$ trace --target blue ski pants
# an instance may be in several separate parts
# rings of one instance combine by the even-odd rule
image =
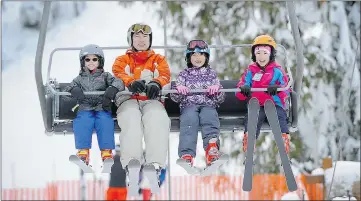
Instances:
[[[277,105],[275,105],[279,122],[282,133],[289,133],[288,125],[287,120],[287,114],[285,110],[281,107]],[[264,108],[265,107],[261,106],[259,111],[259,115],[257,125],[256,139],[258,139],[262,125],[267,119]],[[248,117],[247,113],[244,120],[245,133],[246,132],[247,132]]]
[[[179,140],[178,153],[179,157],[185,154],[189,154],[195,157],[196,155],[196,150],[198,135],[198,131],[200,126],[202,137],[204,150],[206,150],[210,139],[214,138],[218,139],[217,142],[218,148],[220,143],[219,140],[220,127],[220,123],[217,110],[215,108],[207,106],[201,106],[193,105],[181,109],[180,114],[180,133]]]
[[[113,120],[110,112],[104,111],[90,111],[79,111],[76,117],[73,122],[73,128],[75,140],[75,145],[76,149],[90,149],[92,144],[92,134],[94,129],[95,129],[97,136],[99,148],[102,150],[105,149],[115,149],[114,130],[114,120]]]

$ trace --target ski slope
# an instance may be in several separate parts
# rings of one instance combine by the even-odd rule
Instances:
[[[68,161],[68,156],[75,153],[74,139],[72,135],[55,135],[50,137],[45,135],[34,75],[35,50],[34,46],[37,42],[37,37],[32,37],[31,41],[24,44],[24,50],[12,56],[16,58],[7,68],[2,77],[2,175],[2,188],[21,187],[43,187],[48,182],[54,180],[71,180],[79,177],[79,168]],[[43,76],[45,81],[50,52],[56,47],[80,47],[90,43],[97,44],[101,46],[127,46],[126,34],[128,28],[132,23],[143,22],[151,25],[153,29],[153,45],[163,45],[163,30],[157,15],[153,10],[160,3],[154,3],[154,7],[146,6],[141,2],[137,2],[126,8],[119,6],[118,2],[87,2],[87,8],[81,16],[48,31],[43,60]],[[51,76],[56,78],[60,82],[69,82],[78,74],[79,68],[78,51],[70,51],[66,52],[58,52],[54,54]],[[186,173],[174,163],[177,158],[178,134],[170,134],[171,175],[181,175]],[[107,174],[100,175],[100,153],[95,134],[93,140],[93,149],[91,153],[91,159],[93,166],[98,172],[97,177],[108,178]],[[105,70],[111,71],[111,67],[116,56],[125,52],[125,50],[105,50]],[[155,50],[163,54],[163,50]],[[201,143],[197,146],[202,150]],[[114,138],[119,141],[117,134]],[[94,175],[86,175],[90,178]]]

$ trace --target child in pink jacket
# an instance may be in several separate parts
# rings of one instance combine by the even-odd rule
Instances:
[[[277,91],[278,88],[282,88],[288,85],[288,79],[287,75],[281,66],[275,62],[276,44],[273,38],[267,35],[260,35],[254,41],[252,47],[252,57],[253,63],[248,66],[237,85],[242,91],[236,93],[236,97],[241,100],[245,100],[254,97],[258,99],[261,107],[259,112],[259,116],[257,126],[256,139],[258,139],[261,127],[266,118],[264,108],[264,104],[267,99],[273,100],[275,104],[281,129],[287,155],[289,151],[289,134],[285,101],[289,95],[289,91]],[[247,114],[244,121],[245,131],[243,141],[243,151],[246,153],[248,136],[247,131]],[[261,91],[253,92],[251,94],[251,88],[267,88],[266,92]]]

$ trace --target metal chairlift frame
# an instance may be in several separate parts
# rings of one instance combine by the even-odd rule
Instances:
[[[80,48],[57,48],[52,51],[49,63],[46,83],[44,85],[42,74],[42,62],[47,29],[50,12],[51,2],[56,0],[48,0],[44,2],[42,18],[39,35],[35,60],[35,76],[40,104],[42,112],[43,123],[47,134],[52,134],[53,130],[48,125],[49,118],[47,118],[47,108],[54,108],[49,104],[54,104],[53,101],[49,101],[46,97],[49,95],[68,95],[71,93],[62,92],[58,92],[54,90],[52,81],[50,77],[51,64],[53,55],[56,51],[67,50],[80,50]],[[299,31],[297,17],[295,11],[295,6],[293,1],[286,1],[286,5],[288,10],[289,19],[291,24],[291,31],[295,42],[296,54],[296,71],[295,80],[293,80],[292,74],[287,64],[286,65],[290,79],[289,85],[281,90],[286,90],[293,84],[292,90],[296,92],[296,98],[294,101],[298,101],[300,97],[302,82],[304,65],[303,46]],[[163,17],[164,29],[164,46],[153,46],[152,49],[166,49],[185,48],[185,46],[171,46],[167,45],[167,32],[166,19]],[[210,48],[223,48],[251,46],[249,44],[243,44],[241,45],[211,45]],[[177,1],[175,0],[156,0],[163,2],[163,12],[165,15],[167,11],[166,2],[169,1]],[[239,89],[223,89],[222,92],[234,92],[239,91]],[[104,49],[125,49],[129,47],[104,47]],[[175,90],[162,90],[162,94],[175,93]],[[105,92],[86,92],[85,95],[94,94],[101,94]],[[297,129],[297,118],[292,126]],[[252,89],[252,91],[264,91],[267,89]],[[205,92],[205,90],[192,90],[192,92]],[[185,1],[202,1],[200,0],[182,0]],[[238,0],[224,0],[228,2],[234,1],[235,2]],[[277,44],[282,48],[285,50],[284,46]],[[121,93],[126,94],[130,92],[125,91]],[[169,167],[169,155],[168,157],[168,169]],[[171,199],[171,195],[169,191],[169,199]],[[130,2],[133,0],[123,0]],[[139,0],[144,2],[149,0]],[[168,178],[168,184],[170,185],[170,181]],[[217,1],[215,0],[207,0],[210,1]],[[165,50],[165,56],[167,54]]]

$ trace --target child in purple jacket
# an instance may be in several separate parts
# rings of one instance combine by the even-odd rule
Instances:
[[[188,43],[185,58],[188,67],[179,74],[176,82],[176,86],[171,87],[179,92],[171,94],[170,97],[173,101],[180,103],[180,131],[178,153],[179,157],[187,161],[191,167],[193,164],[193,159],[196,155],[196,149],[199,125],[201,128],[203,143],[203,147],[206,152],[206,163],[208,167],[210,165],[220,157],[219,148],[219,142],[220,124],[216,108],[225,100],[225,93],[219,91],[222,87],[215,71],[209,65],[210,50],[207,43],[202,40],[193,40]],[[189,92],[194,89],[207,89],[207,93],[191,93]]]

